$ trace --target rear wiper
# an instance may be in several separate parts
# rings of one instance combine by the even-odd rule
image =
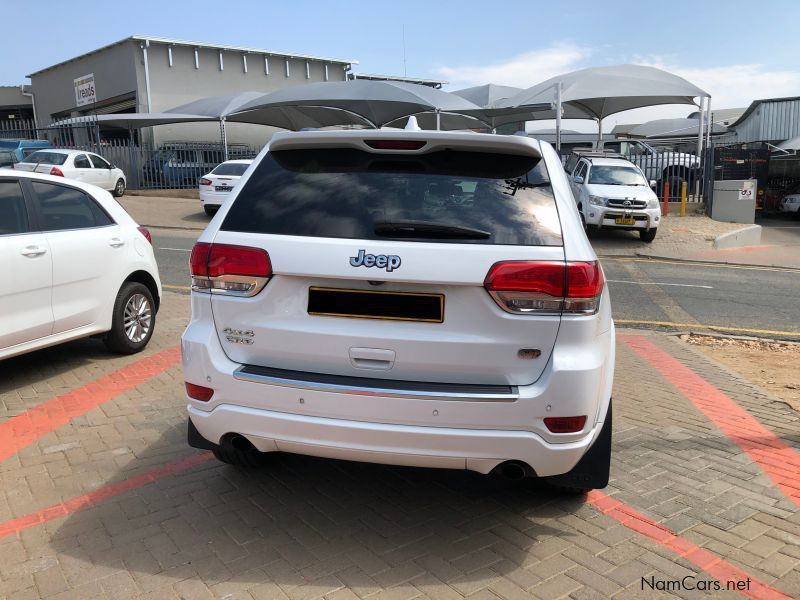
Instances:
[[[387,221],[375,223],[374,230],[375,234],[387,237],[402,238],[410,237],[425,238],[460,239],[487,239],[491,238],[491,232],[465,227],[425,221],[407,220],[399,220],[397,221]]]

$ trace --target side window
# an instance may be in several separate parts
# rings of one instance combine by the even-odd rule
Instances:
[[[567,160],[565,167],[566,172],[572,174],[579,161],[579,157],[575,154],[571,154]]]
[[[32,182],[43,224],[43,231],[53,231],[101,227],[115,223],[96,202],[83,192],[77,189],[60,185],[40,182]]]
[[[106,160],[99,156],[92,154],[88,154],[89,158],[90,158],[94,168],[101,169],[110,169],[110,164]]]
[[[87,169],[92,168],[90,163],[86,155],[82,154],[78,155],[74,158],[74,168],[83,168]]]
[[[21,188],[17,181],[0,181],[0,236],[25,233],[29,230],[28,225],[27,213]]]
[[[584,180],[585,180],[587,169],[587,164],[585,161],[581,161],[577,170],[575,174],[575,176],[579,176],[584,178]]]

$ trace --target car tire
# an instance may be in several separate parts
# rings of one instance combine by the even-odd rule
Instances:
[[[204,206],[204,210],[207,216],[212,217],[217,213],[218,209],[218,207],[206,206]]]
[[[243,450],[216,448],[212,450],[213,454],[217,460],[230,465],[247,468],[256,468],[264,466],[267,463],[268,455],[255,450]]]
[[[137,282],[126,282],[119,290],[114,303],[111,328],[103,338],[105,345],[113,352],[121,354],[134,354],[144,349],[151,339],[155,327],[156,315],[155,304],[151,291],[144,285]]]
[[[124,195],[126,187],[124,179],[119,178],[116,183],[114,189],[112,193],[114,197],[121,197]]]
[[[643,242],[650,243],[655,239],[657,232],[657,228],[652,228],[648,230],[643,229],[639,231],[640,238]]]

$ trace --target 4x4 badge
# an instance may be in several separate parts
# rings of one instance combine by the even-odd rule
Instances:
[[[360,249],[356,257],[350,257],[349,261],[351,266],[356,267],[363,266],[368,268],[375,267],[385,269],[390,272],[400,267],[401,263],[401,258],[396,255],[378,255],[366,254],[365,249]]]

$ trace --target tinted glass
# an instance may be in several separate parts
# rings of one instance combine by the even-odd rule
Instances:
[[[0,167],[5,167],[13,165],[17,162],[15,154],[11,152],[0,151]]]
[[[83,168],[87,169],[92,168],[90,163],[86,155],[80,154],[82,155],[77,155],[74,159],[74,168]]]
[[[37,151],[36,148],[23,148],[21,149],[23,157],[27,157],[31,155],[33,153]]]
[[[94,167],[100,169],[110,169],[110,164],[106,160],[98,156],[93,154],[88,154]]]
[[[36,163],[54,165],[63,165],[66,161],[68,155],[63,153],[50,152],[46,151],[36,151],[29,155],[25,160],[26,163]]]
[[[249,165],[240,163],[223,163],[216,167],[211,173],[217,175],[239,176],[243,175]]]
[[[50,231],[99,227],[113,224],[112,220],[94,200],[80,190],[64,186],[40,182],[31,183],[36,194],[40,213],[43,220],[43,227],[44,231]]]
[[[417,156],[383,155],[348,149],[325,150],[290,150],[271,153],[259,164],[234,202],[222,225],[223,230],[272,234],[355,239],[393,239],[410,238],[391,226],[415,222],[418,233],[433,226],[440,231],[435,235],[414,235],[413,239],[439,242],[522,245],[561,245],[560,223],[544,162],[536,158],[473,152],[443,151]],[[442,228],[463,228],[487,235],[469,237],[441,233]]]
[[[0,236],[28,232],[27,219],[27,214],[25,206],[24,199],[19,183],[15,181],[0,181]]]
[[[630,167],[614,166],[594,165],[591,170],[588,183],[593,184],[620,185],[640,185],[645,186],[649,184],[637,169]]]

